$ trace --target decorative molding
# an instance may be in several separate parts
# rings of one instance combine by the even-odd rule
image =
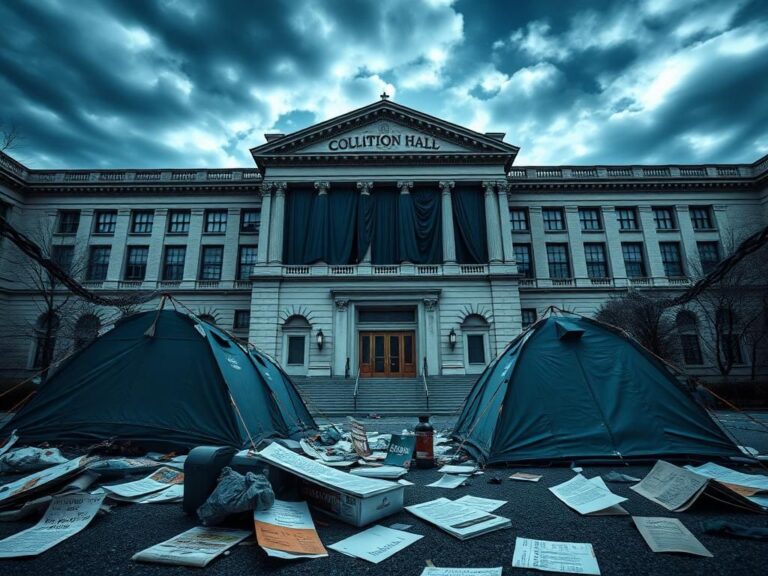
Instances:
[[[260,187],[262,194],[262,196],[266,196],[270,195],[271,191],[274,186],[274,182],[272,181],[263,181]]]
[[[435,311],[437,307],[438,299],[436,298],[424,298],[423,301],[425,308],[426,311],[430,312]]]
[[[361,194],[366,195],[370,195],[374,185],[373,181],[360,181],[355,184],[357,188]]]
[[[348,306],[349,300],[349,299],[342,298],[338,298],[334,300],[334,302],[337,311],[342,312],[346,311]]]
[[[439,186],[442,191],[443,194],[450,194],[452,189],[456,186],[454,181],[439,181]]]
[[[491,195],[495,194],[496,181],[483,181],[482,183],[482,187],[483,187],[486,195]]]
[[[459,325],[463,324],[467,317],[473,315],[477,315],[485,319],[489,324],[489,325],[493,323],[493,312],[482,305],[476,305],[473,304],[469,305],[464,305],[457,315],[458,323]]]
[[[313,325],[313,315],[311,309],[305,306],[299,306],[291,305],[282,310],[279,315],[280,324],[283,325],[290,318],[294,316],[300,316],[306,319],[309,324]]]
[[[411,190],[413,187],[413,181],[398,181],[397,184],[398,189],[399,189],[401,194],[409,194]]]
[[[314,182],[314,188],[319,192],[317,193],[321,195],[323,194],[327,194],[329,189],[330,189],[330,183],[327,181],[318,181]]]

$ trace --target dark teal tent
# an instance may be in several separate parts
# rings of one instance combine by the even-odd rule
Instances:
[[[718,458],[742,455],[704,410],[682,389],[675,377],[662,363],[641,346],[616,329],[579,315],[544,317],[512,342],[482,374],[469,394],[453,434],[475,458],[486,464],[579,459],[632,459],[689,457]]]
[[[174,310],[163,310],[136,314],[120,320],[115,327],[70,358],[41,388],[0,433],[17,429],[22,443],[87,444],[109,439],[129,440],[146,448],[164,450],[190,448],[200,445],[226,445],[241,448],[267,437],[289,437],[317,427],[290,380],[270,358],[253,349],[247,350],[219,328]]]

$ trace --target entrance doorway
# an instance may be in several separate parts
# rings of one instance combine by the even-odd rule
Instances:
[[[415,331],[375,332],[360,332],[359,339],[360,377],[412,377],[416,375]]]

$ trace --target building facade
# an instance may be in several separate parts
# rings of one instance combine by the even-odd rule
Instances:
[[[32,170],[3,155],[0,159],[0,199],[6,220],[41,243],[89,289],[106,295],[143,294],[154,296],[131,310],[74,305],[61,288],[36,285],[34,272],[6,238],[0,245],[0,322],[5,332],[0,343],[2,379],[18,379],[42,367],[41,342],[55,338],[55,358],[61,358],[125,312],[156,307],[161,293],[172,293],[180,304],[259,347],[279,360],[289,373],[313,377],[410,377],[477,374],[527,325],[551,305],[591,316],[609,298],[635,288],[677,294],[721,259],[736,239],[768,225],[768,157],[744,165],[564,166],[515,166],[516,147],[504,142],[504,133],[478,133],[383,99],[378,102],[292,134],[268,134],[266,143],[251,150],[256,166],[242,169],[94,170]],[[716,377],[715,361],[703,345],[688,338],[682,360],[694,373]],[[681,334],[707,340],[705,318],[681,326]],[[752,360],[744,349],[733,375],[748,374]]]

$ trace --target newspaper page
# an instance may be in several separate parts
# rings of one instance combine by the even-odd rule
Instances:
[[[0,541],[0,558],[12,558],[37,555],[53,547],[84,529],[92,520],[98,512],[104,498],[104,495],[74,494],[54,497],[42,519],[35,526]]]
[[[660,459],[640,483],[629,488],[670,511],[683,511],[690,507],[707,486],[708,478],[679,467]]]
[[[768,476],[757,474],[748,474],[733,470],[711,462],[695,467],[689,465],[685,466],[686,469],[697,474],[711,478],[727,485],[732,489],[734,485],[753,489],[752,494],[763,491],[768,491]]]
[[[163,490],[152,493],[138,500],[136,502],[140,504],[163,503],[171,503],[180,502],[183,500],[184,490],[184,484],[175,484]]]
[[[454,502],[479,509],[491,513],[493,512],[507,503],[507,501],[479,497],[467,495],[453,501]]]
[[[609,508],[627,500],[627,499],[612,493],[595,482],[591,482],[581,474],[577,474],[571,480],[548,489],[565,504],[583,515],[594,513]]]
[[[709,557],[713,556],[689,530],[677,518],[655,517],[639,517],[633,516],[632,520],[653,552],[670,552],[685,553]]]
[[[513,567],[535,569],[545,571],[597,575],[601,574],[599,568],[592,545],[588,543],[578,543],[537,540],[517,537],[514,550],[512,563]]]
[[[376,525],[364,531],[329,546],[332,549],[347,555],[363,559],[376,564],[386,559],[422,538],[422,535],[396,530],[379,525]]]
[[[338,470],[331,468],[320,463],[295,453],[283,447],[276,443],[272,443],[260,452],[259,456],[278,467],[295,474],[309,481],[332,487],[363,497],[377,494],[392,489],[397,484],[384,480],[360,477]]]
[[[271,508],[261,511],[254,511],[254,519],[256,538],[258,543],[269,556],[287,559],[316,558],[329,556],[317,533],[306,502],[292,502],[276,500]]]
[[[619,515],[629,515],[629,512],[619,504],[616,504],[610,507],[588,514],[594,516]],[[600,476],[587,479],[592,483],[609,492],[610,490],[604,481]]]
[[[134,554],[131,560],[188,566],[204,567],[221,554],[251,535],[250,531],[210,527],[195,527],[168,540]]]
[[[444,465],[437,471],[446,474],[472,474],[478,470],[477,466],[473,465]]]
[[[45,485],[61,480],[74,475],[88,464],[90,458],[83,456],[38,472],[32,474],[7,484],[0,487],[0,506],[6,506],[19,499],[26,494],[36,491]]]
[[[351,424],[351,434],[353,449],[361,458],[370,457],[372,453],[369,446],[366,431],[364,425],[360,422],[350,417],[349,419]]]
[[[462,485],[463,483],[467,481],[467,477],[453,475],[449,474],[444,474],[439,480],[432,483],[425,485],[431,487],[443,488],[448,489],[452,489]]]
[[[437,567],[425,567],[420,576],[502,576],[502,567],[486,568],[459,568]]]
[[[446,498],[440,498],[435,500],[405,507],[409,512],[462,540],[481,535],[499,529],[510,527],[511,523],[509,519],[489,513],[479,509],[454,502]]]
[[[167,467],[163,467],[143,479],[121,484],[103,487],[110,496],[114,495],[122,499],[127,499],[132,501],[140,499],[148,494],[154,493],[167,488],[172,485],[183,484],[184,480],[184,475],[182,471]]]

